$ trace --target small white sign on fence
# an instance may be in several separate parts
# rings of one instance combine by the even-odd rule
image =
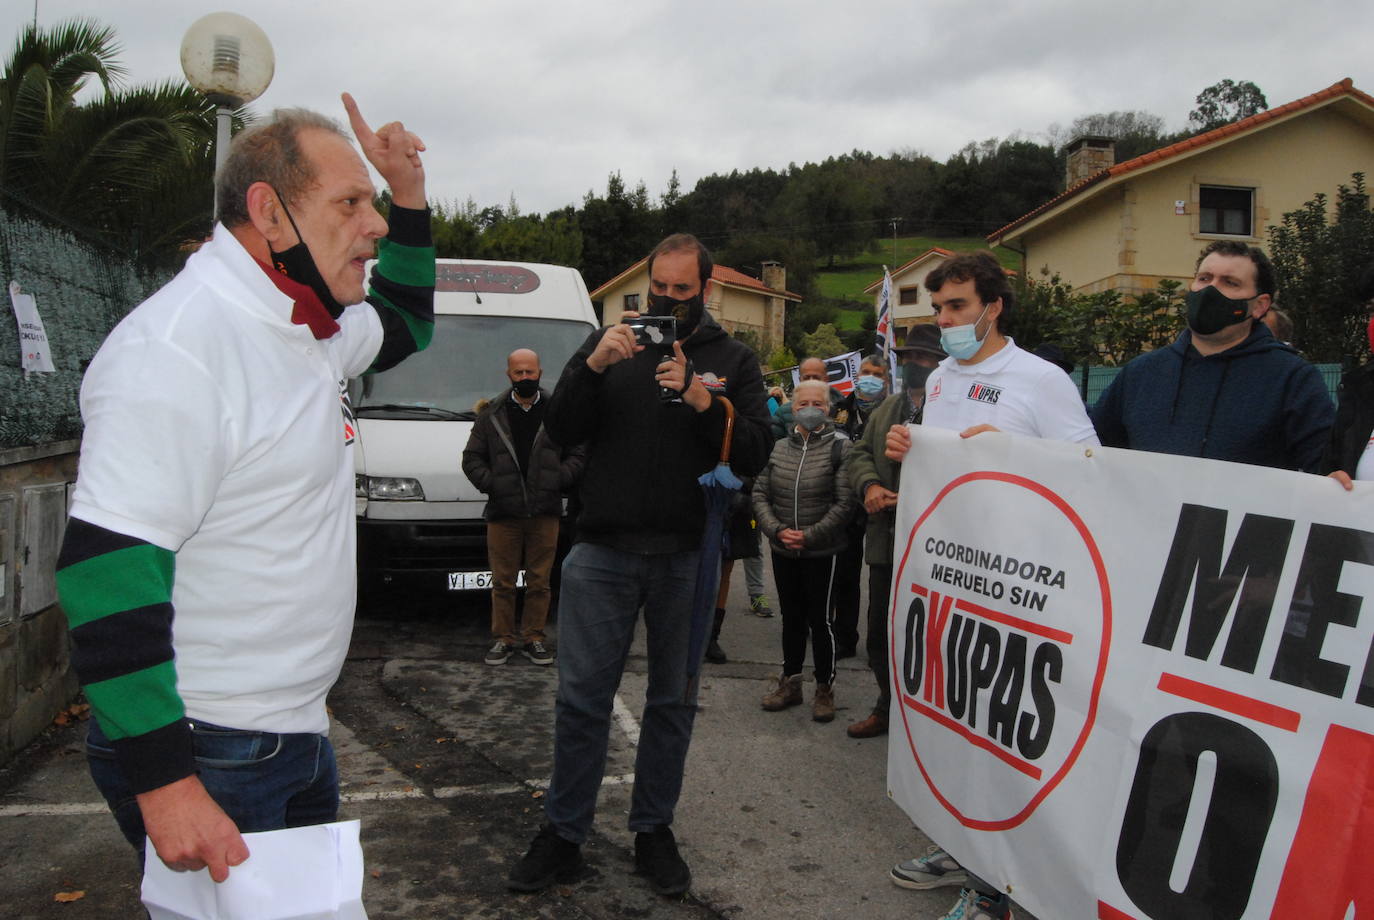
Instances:
[[[47,336],[33,296],[22,292],[18,282],[12,280],[9,284],[9,293],[18,328],[21,357],[21,366],[25,374],[54,372]]]

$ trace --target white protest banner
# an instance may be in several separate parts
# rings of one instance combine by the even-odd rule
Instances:
[[[894,690],[889,747],[889,792],[920,828],[968,867],[1043,917],[1149,920],[1340,920],[1374,910],[1374,653],[1374,484],[1346,492],[1328,478],[1229,463],[983,434],[972,437],[916,426],[900,484],[889,651]]]
[[[847,395],[852,391],[854,378],[858,376],[859,365],[861,358],[861,352],[857,350],[823,359],[826,365],[827,379],[828,384],[841,393]],[[792,382],[794,386],[799,382],[799,365],[792,370]]]
[[[18,283],[12,280],[9,284],[9,292],[13,311],[17,320],[21,357],[21,367],[26,372],[54,372],[45,331],[32,294],[23,294]]]

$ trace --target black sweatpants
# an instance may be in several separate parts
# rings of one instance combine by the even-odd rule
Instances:
[[[786,676],[801,674],[806,654],[807,639],[810,634],[816,681],[821,684],[833,684],[836,667],[832,614],[829,601],[835,568],[836,556],[794,558],[773,552],[772,558],[776,589],[782,618],[783,672]]]
[[[836,558],[836,567],[830,595],[830,602],[833,613],[833,629],[836,645],[852,654],[857,648],[859,638],[858,627],[860,611],[861,582],[864,565],[864,541],[867,525],[867,516],[861,506],[846,528],[846,545]]]

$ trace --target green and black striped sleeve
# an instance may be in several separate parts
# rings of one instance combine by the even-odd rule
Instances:
[[[378,242],[378,254],[367,299],[379,315],[384,333],[383,344],[368,372],[385,371],[413,353],[425,349],[432,338],[434,325],[435,252],[431,235],[429,210],[404,208],[392,204],[390,211],[388,236]]]
[[[73,666],[104,734],[110,739],[126,777],[137,794],[157,788],[196,773],[190,729],[178,691],[172,641],[174,552],[72,517],[68,524],[56,571],[59,596],[71,630]]]

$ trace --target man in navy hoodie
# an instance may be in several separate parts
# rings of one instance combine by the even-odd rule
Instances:
[[[1188,327],[1171,346],[1140,355],[1122,370],[1090,413],[1102,445],[1248,463],[1277,468],[1316,472],[1334,415],[1333,403],[1319,372],[1289,346],[1277,340],[1261,320],[1272,304],[1275,288],[1274,269],[1262,250],[1236,241],[1216,241],[1203,249],[1186,299]]]

